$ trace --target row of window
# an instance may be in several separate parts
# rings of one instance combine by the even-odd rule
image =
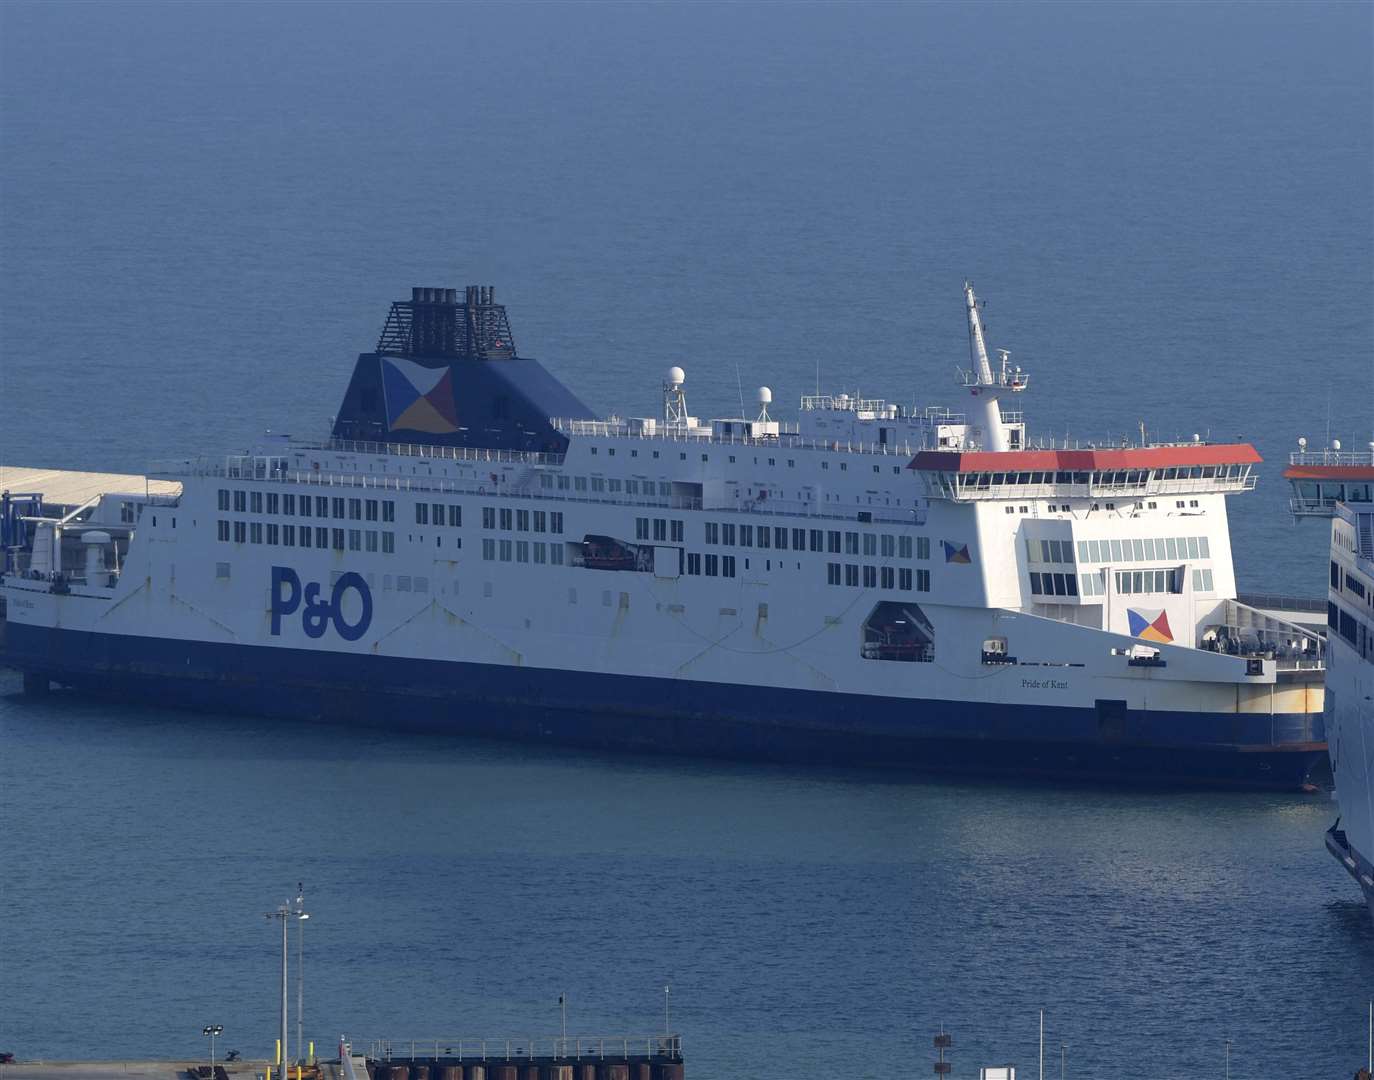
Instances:
[[[504,508],[485,506],[482,509],[482,528],[487,529],[499,529],[503,531],[510,531],[563,534],[563,512],[552,511]]]
[[[1240,480],[1249,474],[1249,465],[1219,465],[1182,467],[1147,470],[1116,470],[1087,472],[1071,471],[1046,471],[962,474],[960,478],[966,486],[978,488],[1007,485],[1086,485],[1116,487],[1141,487],[1152,481],[1168,481],[1188,479],[1217,479]]]
[[[769,457],[766,464],[771,467],[777,467],[777,458]],[[893,474],[900,475],[902,466],[896,465],[891,466]],[[728,454],[728,461],[732,464],[737,463],[737,454]],[[679,457],[680,461],[686,461],[688,457],[687,451],[679,451]],[[600,449],[596,446],[590,446],[590,454],[594,456],[598,455]],[[787,467],[791,468],[795,467],[795,458],[788,458],[786,462]],[[607,456],[615,456],[616,452],[615,447],[607,447]],[[702,452],[699,459],[703,462],[709,462],[709,454]],[[829,460],[822,459],[821,465],[822,469],[829,469]],[[660,451],[652,450],[652,457],[657,460],[660,456]],[[841,471],[847,471],[847,462],[841,461],[840,466]],[[638,457],[638,449],[631,449],[630,457]],[[880,472],[880,465],[875,464],[871,467],[875,473]],[[758,457],[754,457],[753,463],[757,465],[761,463]],[[652,481],[645,481],[646,484],[652,484]]]
[[[704,522],[704,541],[709,545],[753,547],[764,549],[788,550],[790,543],[793,550],[873,556],[911,558],[926,560],[930,558],[930,537],[921,536],[863,533],[849,531],[757,526],[745,524]]]
[[[285,523],[236,520],[232,521],[220,519],[217,523],[217,539],[222,542],[262,544],[277,546],[375,552],[395,553],[395,534],[391,531],[333,528]]]
[[[1175,569],[1156,569],[1140,571],[1123,571],[1115,573],[1116,591],[1120,594],[1177,594],[1183,591],[1181,572]],[[1194,570],[1194,589],[1199,589],[1201,571]],[[1206,588],[1210,592],[1211,584],[1211,570],[1206,572]]]
[[[1078,595],[1075,577],[1074,573],[1044,572],[1031,572],[1029,576],[1032,595],[1074,596]]]
[[[607,492],[667,498],[672,494],[671,482],[632,478],[621,479],[616,477],[552,475],[546,472],[540,474],[541,488],[580,492]]]
[[[702,554],[693,552],[686,555],[686,573],[690,575],[719,576],[732,578],[736,576],[736,558],[730,555],[720,556],[713,553]]]
[[[483,538],[482,543],[482,560],[494,561],[559,565],[564,564],[564,544],[557,542],[547,543],[536,541]]]
[[[832,563],[827,563],[827,584],[838,586],[891,589],[928,592],[930,588],[930,572],[924,569],[898,568],[883,566]]]
[[[1328,601],[1328,626],[1348,642],[1364,659],[1374,660],[1374,626],[1368,625],[1364,621],[1335,603]]]
[[[1180,593],[1183,587],[1182,570],[1175,568],[1115,572],[1116,592],[1126,595]],[[1078,595],[1075,589],[1073,574],[1030,573],[1031,592],[1036,595]],[[1106,581],[1102,571],[1080,574],[1081,596],[1103,596],[1106,591]],[[1213,578],[1211,569],[1192,569],[1192,579],[1194,592],[1213,592]]]
[[[1111,563],[1172,560],[1194,560],[1210,558],[1210,548],[1207,536],[1195,537],[1178,537],[1117,540],[1081,540],[1077,543],[1080,562],[1093,563]]]
[[[1146,538],[1077,541],[1078,563],[1113,563],[1172,560],[1194,560],[1211,558],[1208,537]],[[1074,562],[1074,545],[1072,541],[1039,539],[1026,537],[1025,542],[1029,562],[1036,563],[1069,564]]]
[[[427,525],[431,523],[437,526],[443,526],[446,521],[448,526],[457,527],[462,526],[462,506],[457,504],[429,503],[420,502],[415,505],[415,520],[417,525]]]
[[[357,497],[298,494],[255,490],[250,492],[244,489],[218,489],[217,497],[218,509],[223,512],[326,518],[390,522],[395,520],[395,501]],[[421,522],[420,511],[426,508],[422,503],[417,509],[417,522]],[[441,514],[444,508],[439,504],[435,504],[436,515]],[[452,506],[449,511],[460,511],[460,507]],[[437,516],[436,523],[442,523]]]
[[[1334,561],[1330,561],[1330,584],[1333,591],[1341,592],[1343,581],[1345,592],[1374,607],[1374,589],[1367,588],[1361,579],[1348,571],[1343,574],[1340,565]]]
[[[670,539],[674,542],[684,542],[684,525],[681,520],[638,517],[636,521],[636,540],[652,540],[656,542],[662,542]]]

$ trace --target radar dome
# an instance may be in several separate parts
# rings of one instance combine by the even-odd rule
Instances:
[[[668,371],[666,377],[667,382],[673,386],[681,386],[685,381],[685,370],[679,366],[673,366]]]
[[[1305,437],[1299,437],[1298,444],[1301,449],[1305,449],[1307,445],[1307,441]]]
[[[1341,441],[1337,439],[1332,441],[1332,449],[1336,451],[1341,451]]]
[[[765,405],[771,403],[772,399],[772,392],[770,388],[766,386],[760,386],[757,392],[757,399],[759,403]]]

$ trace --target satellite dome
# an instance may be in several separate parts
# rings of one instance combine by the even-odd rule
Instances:
[[[757,392],[757,399],[759,403],[765,405],[771,403],[772,399],[772,392],[770,388],[766,386],[760,386]]]
[[[679,366],[672,366],[668,371],[666,377],[667,382],[673,386],[677,386],[682,385],[685,381],[685,372],[683,368]]]

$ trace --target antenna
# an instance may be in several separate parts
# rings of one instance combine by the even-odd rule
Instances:
[[[745,419],[745,413],[742,389],[742,381],[738,362],[736,362],[737,388],[739,399],[740,410],[739,415],[741,419]]]

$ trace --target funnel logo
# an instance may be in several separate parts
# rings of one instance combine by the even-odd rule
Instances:
[[[407,430],[435,434],[449,434],[458,430],[451,371],[448,365],[437,368],[429,368],[419,364],[391,358],[381,358],[388,430]]]
[[[1152,610],[1128,608],[1127,611],[1130,634],[1144,640],[1160,643],[1171,643],[1174,639],[1168,623],[1167,614],[1164,610]]]
[[[959,545],[942,539],[941,543],[943,548],[946,563],[959,564],[972,564],[968,544]]]

